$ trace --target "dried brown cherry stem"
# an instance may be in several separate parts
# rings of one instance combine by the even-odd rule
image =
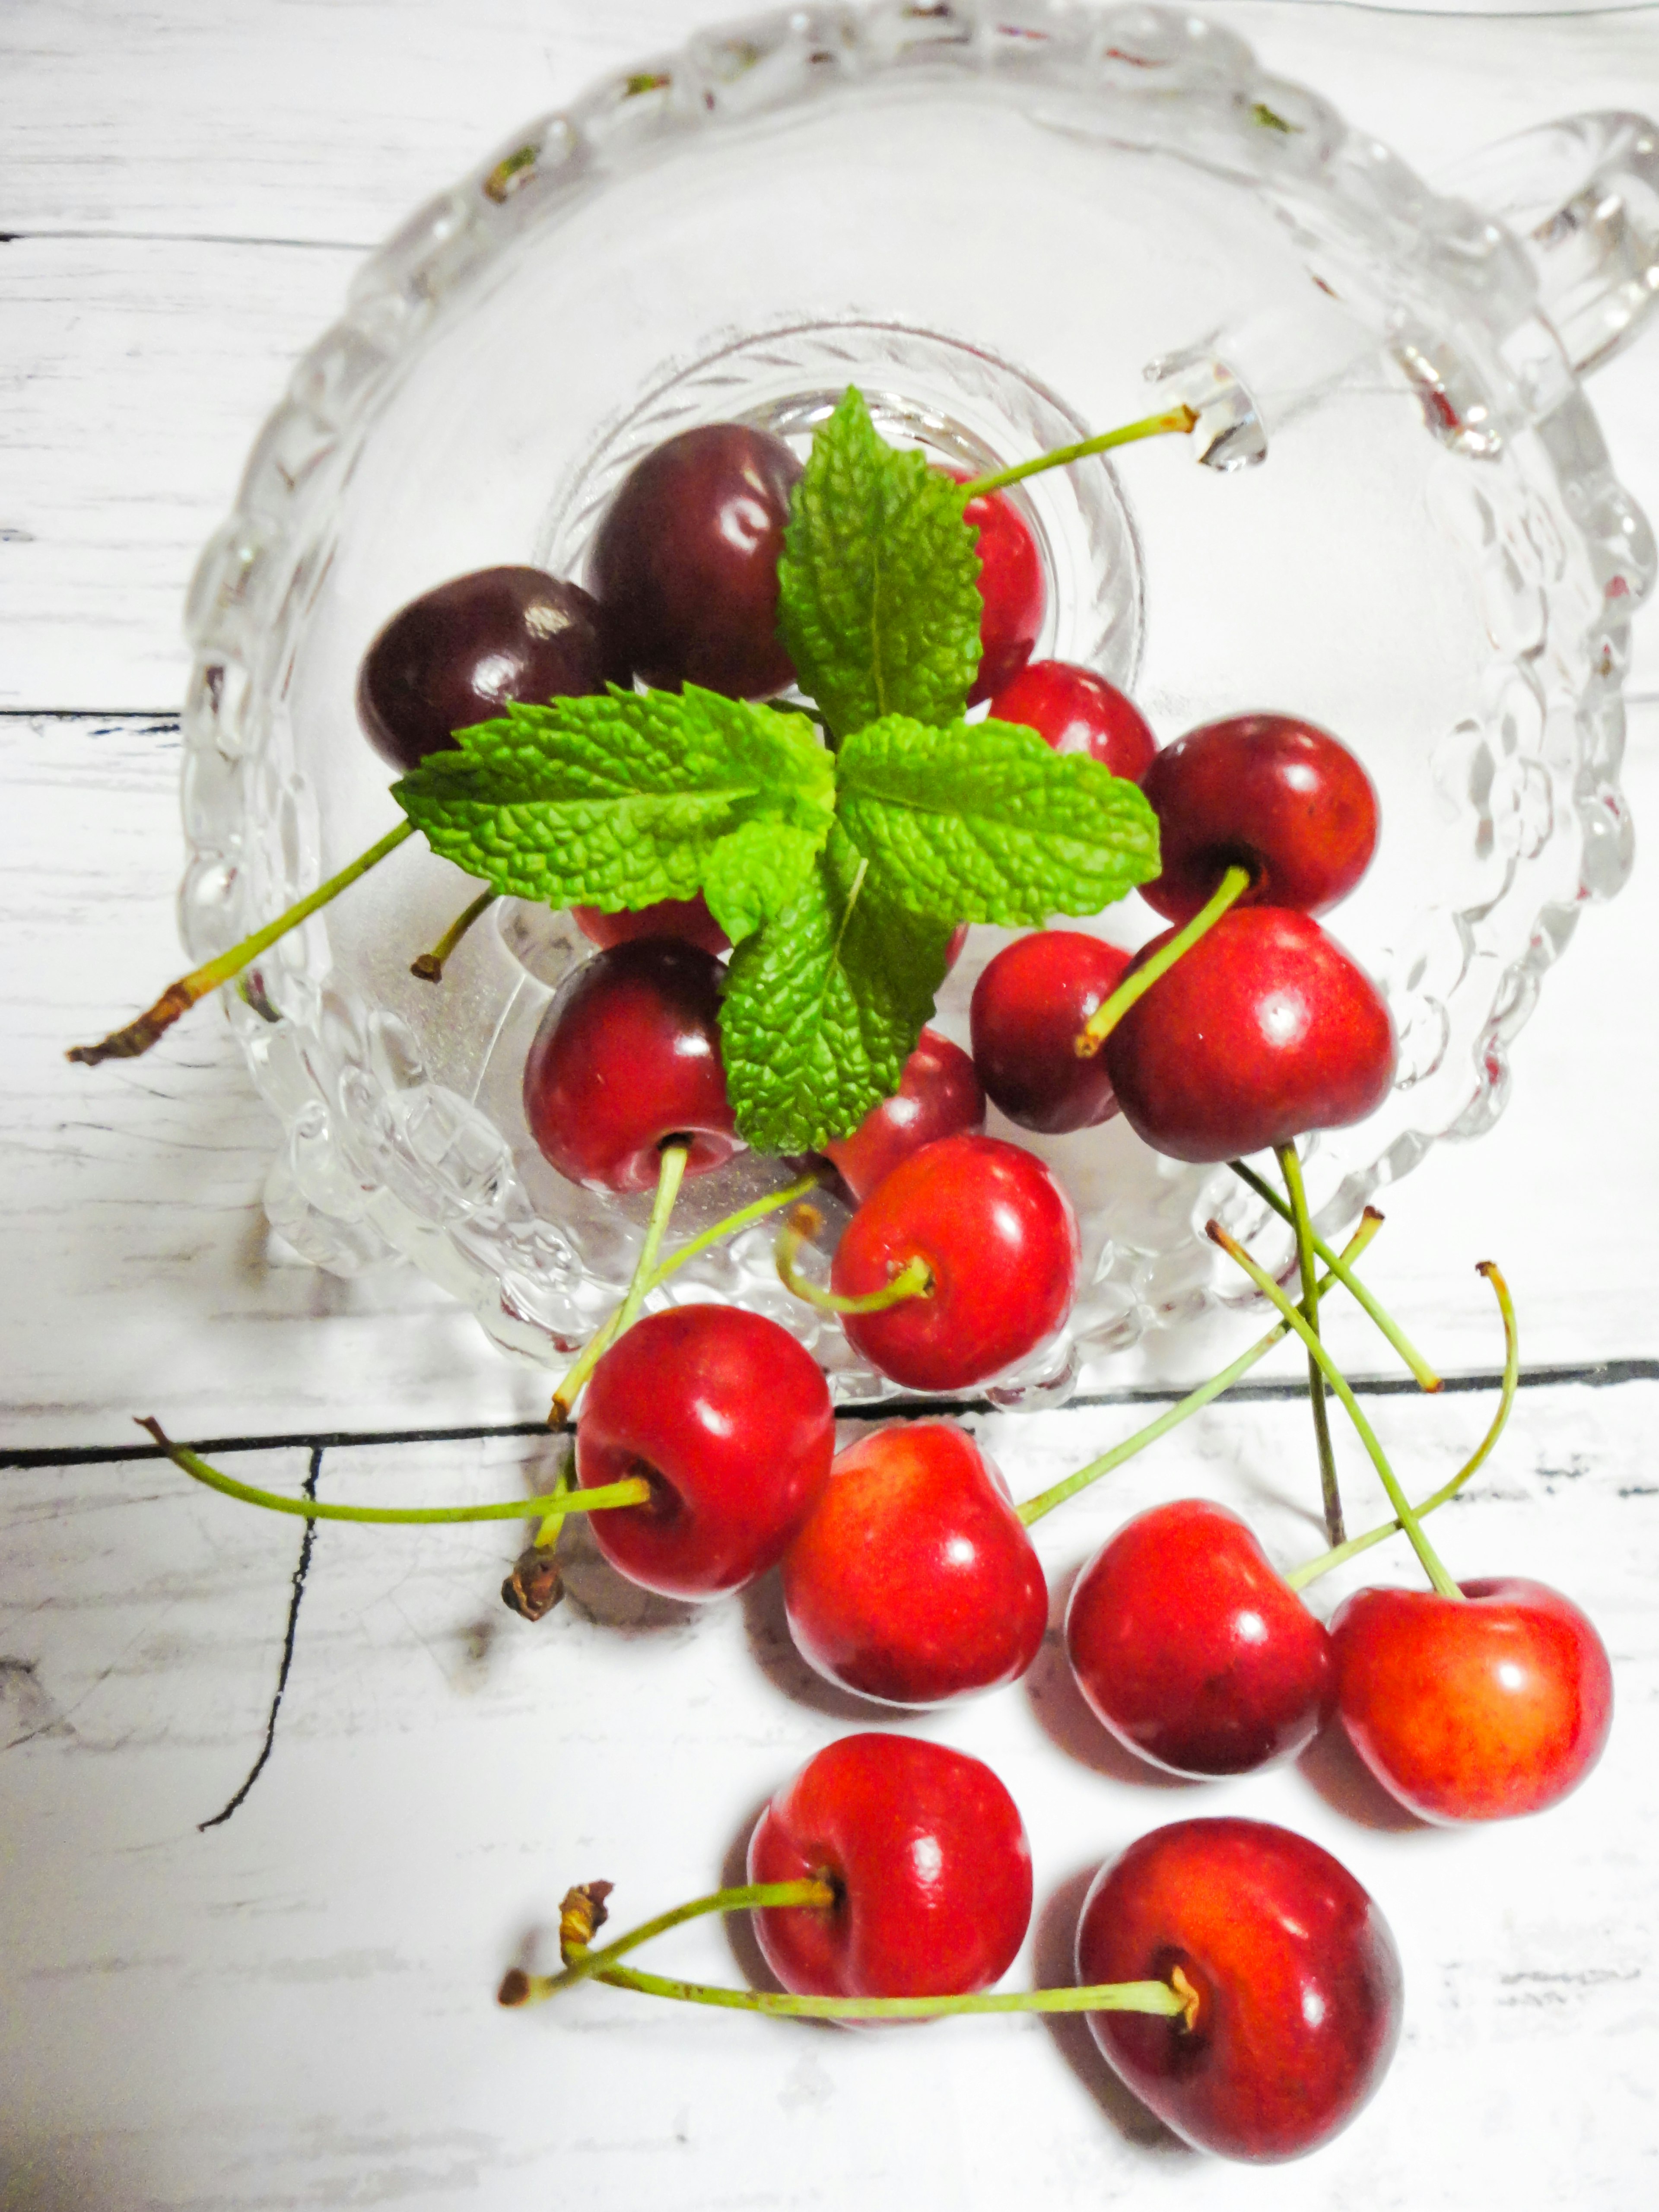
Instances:
[[[431,950],[418,956],[411,963],[410,973],[416,979],[435,983],[442,981],[445,965],[474,924],[496,900],[500,894],[488,888],[478,895],[455,919]]]
[[[837,1294],[811,1282],[799,1273],[796,1262],[800,1248],[823,1226],[823,1216],[815,1206],[802,1204],[794,1208],[779,1237],[775,1255],[779,1279],[792,1295],[823,1311],[839,1315],[878,1313],[915,1297],[932,1297],[935,1281],[927,1261],[916,1255],[891,1274],[888,1282],[878,1289],[859,1295]]]
[[[1302,1314],[1316,1336],[1319,1332],[1319,1288],[1311,1227],[1299,1162],[1293,1142],[1274,1147],[1291,1206],[1303,1291]],[[1334,1547],[1345,1541],[1346,1533],[1327,1408],[1323,1376],[1317,1360],[1310,1352],[1308,1364],[1310,1394],[1321,1480],[1322,1504],[1328,1544]]]

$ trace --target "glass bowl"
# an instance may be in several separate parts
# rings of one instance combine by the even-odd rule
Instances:
[[[352,705],[359,658],[389,613],[432,584],[472,568],[525,561],[579,577],[601,505],[633,458],[690,422],[744,416],[803,442],[847,383],[859,383],[889,434],[976,465],[1012,460],[1183,398],[1200,411],[1199,433],[1034,480],[1024,491],[1051,586],[1042,653],[1089,662],[1134,693],[1163,739],[1216,715],[1273,708],[1336,730],[1364,759],[1382,801],[1379,857],[1334,930],[1387,990],[1401,1042],[1397,1086],[1371,1120],[1309,1145],[1309,1179],[1322,1224],[1334,1229],[1442,1137],[1478,1134],[1504,1103],[1507,1049],[1586,901],[1617,891],[1632,857],[1619,775],[1628,623],[1655,573],[1647,525],[1616,483],[1577,375],[1631,335],[1655,289],[1656,131],[1639,118],[1578,117],[1474,157],[1448,199],[1211,22],[1152,8],[888,3],[864,11],[808,6],[707,33],[530,125],[375,253],[254,447],[232,518],[205,550],[191,598],[183,931],[193,957],[217,953],[382,835],[397,817]],[[566,915],[503,901],[465,940],[437,988],[409,974],[474,887],[413,842],[262,960],[228,1012],[285,1137],[266,1192],[271,1221],[302,1255],[343,1273],[398,1251],[464,1298],[500,1345],[550,1364],[586,1335],[625,1283],[647,1208],[563,1182],[531,1142],[519,1095],[525,1053],[551,993],[589,948]],[[1056,1139],[1011,1132],[1060,1173],[1084,1224],[1082,1285],[1070,1327],[993,1395],[1063,1394],[1085,1364],[1240,1293],[1199,1225],[1218,1209],[1285,1264],[1287,1248],[1232,1177],[1155,1157],[1120,1122]],[[738,1297],[782,1318],[822,1358],[842,1396],[881,1395],[836,1326],[781,1292],[763,1228],[684,1273],[675,1296]],[[699,1226],[787,1177],[784,1164],[748,1156],[687,1188],[678,1220]],[[1005,933],[980,927],[942,994],[935,1026],[963,1042],[972,982]],[[1134,898],[1087,926],[1133,945],[1162,925]]]

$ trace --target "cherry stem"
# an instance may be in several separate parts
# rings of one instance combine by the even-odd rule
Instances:
[[[200,1000],[238,975],[266,949],[322,908],[414,834],[415,824],[406,818],[379,842],[275,920],[208,963],[172,983],[152,1006],[132,1023],[95,1044],[73,1047],[65,1054],[70,1061],[93,1066],[112,1058],[137,1057],[150,1049],[169,1027]]]
[[[1297,1248],[1304,1318],[1316,1336],[1319,1331],[1319,1288],[1304,1184],[1293,1142],[1274,1147],[1290,1198]],[[1309,1355],[1309,1385],[1321,1479],[1322,1503],[1328,1544],[1334,1547],[1344,1541],[1346,1537],[1322,1374],[1316,1357]]]
[[[1108,1036],[1130,1008],[1214,926],[1251,885],[1252,875],[1240,866],[1228,866],[1215,891],[1200,909],[1141,965],[1130,973],[1099,1006],[1073,1042],[1078,1058],[1091,1058],[1098,1053]]]
[[[815,1206],[802,1205],[795,1207],[778,1239],[775,1257],[778,1278],[791,1294],[820,1310],[838,1315],[881,1312],[913,1297],[933,1296],[935,1280],[927,1262],[919,1255],[913,1257],[881,1287],[870,1292],[854,1295],[835,1293],[800,1275],[795,1261],[802,1245],[823,1226],[823,1216]]]
[[[563,1971],[554,1976],[523,1976],[524,1995],[507,1996],[507,1989],[519,1986],[511,1973],[504,1980],[500,2001],[507,2004],[541,2002],[594,1975],[605,1973],[626,1954],[654,1937],[694,1918],[716,1912],[796,1907],[828,1911],[838,1904],[838,1892],[828,1880],[814,1877],[789,1881],[734,1887],[700,1898],[656,1917],[597,1950],[563,1937],[562,1947],[568,1957]]]
[[[1289,1333],[1288,1325],[1281,1321],[1235,1360],[1143,1428],[1061,1482],[1016,1507],[1017,1516],[1029,1527],[1096,1480],[1116,1468],[1218,1398],[1253,1368]],[[1383,1216],[1368,1206],[1342,1256],[1348,1263],[1358,1258],[1382,1226]],[[1338,1279],[1334,1272],[1321,1281],[1322,1291]]]
[[[1273,1279],[1218,1221],[1207,1222],[1206,1234],[1232,1258],[1279,1310],[1319,1362],[1326,1377],[1343,1405],[1374,1465],[1400,1523],[1412,1542],[1431,1583],[1441,1595],[1461,1601],[1462,1595],[1430,1544],[1369,1422],[1341,1372],[1303,1316]]]
[[[434,983],[441,981],[446,963],[473,925],[495,901],[500,894],[487,887],[459,915],[430,951],[420,954],[411,964],[410,973],[417,979]]]
[[[1338,1255],[1315,1233],[1311,1239],[1315,1253],[1329,1267],[1393,1346],[1425,1392],[1438,1392],[1443,1387],[1442,1380],[1374,1295],[1359,1279],[1349,1276],[1346,1260]],[[1229,1163],[1231,1170],[1288,1224],[1295,1221],[1291,1208],[1270,1184],[1241,1159]]]
[[[1419,1520],[1455,1496],[1490,1455],[1507,1422],[1519,1382],[1518,1336],[1513,1304],[1504,1278],[1494,1262],[1482,1261],[1477,1270],[1491,1282],[1498,1298],[1505,1333],[1505,1363],[1498,1406],[1484,1439],[1457,1474],[1414,1508]],[[1401,1530],[1402,1524],[1397,1517],[1358,1535],[1290,1571],[1285,1577],[1291,1589],[1297,1590]]]
[[[712,1245],[798,1200],[821,1185],[822,1172],[814,1169],[783,1188],[732,1212],[677,1248],[658,1265],[647,1286],[647,1294]],[[595,1365],[619,1334],[620,1305],[596,1332],[561,1381],[550,1410],[550,1425],[556,1427],[567,1420],[580,1390]]]
[[[1162,434],[1189,433],[1198,423],[1198,413],[1183,404],[1171,411],[1141,419],[1129,424],[1038,455],[1032,459],[972,480],[962,487],[963,502],[1000,489],[1053,468],[1063,466],[1111,449]]]
[[[522,1519],[621,1508],[649,1502],[651,1484],[643,1477],[630,1477],[610,1485],[580,1490],[560,1487],[555,1492],[478,1505],[444,1508],[376,1508],[336,1504],[271,1492],[241,1483],[217,1470],[192,1450],[173,1443],[153,1417],[137,1420],[178,1468],[202,1484],[228,1497],[275,1511],[314,1521],[324,1519],[378,1524],[423,1525]]]
[[[623,1334],[638,1317],[658,1264],[661,1244],[684,1174],[691,1146],[682,1140],[666,1142],[661,1146],[658,1186],[634,1273],[617,1317],[616,1335]]]

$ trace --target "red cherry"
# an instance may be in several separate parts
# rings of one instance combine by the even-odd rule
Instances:
[[[1236,1774],[1296,1755],[1318,1734],[1335,1704],[1335,1669],[1329,1634],[1268,1561],[1247,1523],[1227,1509],[1200,1500],[1181,1500],[1152,1508],[1127,1522],[1085,1568],[1073,1590],[1065,1626],[1068,1657],[1085,1698],[1101,1722],[1127,1747],[1169,1771],[1194,1777]]]
[[[1541,1810],[1573,1790],[1599,1759],[1611,1725],[1613,1690],[1608,1656],[1592,1623],[1575,1605],[1547,1586],[1520,1577],[1464,1582],[1465,1603],[1426,1590],[1370,1588],[1348,1597],[1332,1620],[1342,1723],[1359,1755],[1387,1791],[1423,1820],[1447,1824],[1507,1817]]]
[[[770,1801],[750,1838],[748,1878],[767,1883],[827,1876],[838,1894],[832,1908],[770,1908],[755,1913],[756,1933],[767,1961],[785,1987],[798,1993],[844,1996],[957,1995],[982,1990],[1006,1972],[1024,1938],[1033,1898],[1029,1846],[1018,1810],[1001,1781],[979,1760],[926,1740],[866,1732],[842,1739],[820,1752]]]
[[[1141,786],[1159,819],[1163,873],[1140,889],[1154,909],[1176,922],[1184,921],[1207,902],[1229,865],[1242,865],[1255,878],[1241,902],[1323,913],[1355,886],[1370,861],[1377,837],[1377,799],[1365,771],[1347,747],[1317,726],[1281,714],[1246,715],[1200,726],[1162,750],[1145,774]]]
[[[1369,2100],[1391,2060],[1401,2027],[1401,1970],[1391,1932],[1372,1899],[1338,1861],[1314,1843],[1273,1826],[1236,1818],[1178,1821],[1139,1839],[1097,1875],[1083,1907],[1077,1942],[1077,1973],[1082,1984],[1183,1974],[1199,1998],[1194,2023],[1129,2013],[1091,2013],[1088,2024],[1108,2062],[1137,2095],[1190,2144],[1237,2159],[1262,2162],[1295,2158],[1331,2139]]]
[[[1045,929],[1015,940],[988,962],[975,987],[969,1010],[975,1066],[988,1095],[1007,1117],[1023,1127],[1048,1134],[1102,1124],[1119,1110],[1104,1056],[1078,1057],[1075,1039],[1090,1017],[1115,988],[1130,963],[1128,953],[1082,932]]]
[[[831,1267],[834,1291],[855,1296],[878,1290],[919,1255],[933,1273],[933,1291],[877,1312],[843,1316],[846,1334],[858,1351],[891,1379],[915,1389],[957,1389],[994,1375],[1026,1354],[1063,1322],[1073,1296],[1079,1249],[1076,1220],[1070,1202],[1042,1161],[1019,1146],[981,1135],[963,1134],[930,1144],[896,1167],[860,1207],[842,1237]]]
[[[826,1481],[834,1452],[834,1420],[827,1385],[812,1358],[777,1323],[743,1309],[702,1304],[650,1315],[636,1322],[598,1362],[586,1387],[577,1437],[576,1472],[582,1487],[596,1487],[641,1474],[650,1480],[650,1502],[592,1514],[592,1534],[602,1553],[629,1580],[650,1590],[680,1599],[708,1597],[748,1583],[779,1559]]]
[[[710,912],[701,891],[688,900],[666,899],[635,910],[610,911],[590,906],[574,906],[571,910],[573,921],[591,941],[602,949],[643,937],[675,938],[716,955],[730,951],[730,941]]]
[[[599,526],[592,554],[594,588],[617,649],[633,673],[655,687],[675,688],[688,682],[735,697],[763,697],[781,690],[793,680],[793,665],[777,635],[778,568],[791,496],[802,467],[781,440],[744,425],[717,422],[684,431],[647,454],[622,482]]]
[[[972,1060],[958,1047],[925,1027],[904,1068],[897,1093],[872,1109],[851,1136],[830,1141],[823,1148],[856,1200],[863,1201],[890,1170],[924,1146],[948,1135],[983,1128],[986,1100]]]
[[[394,614],[373,641],[360,668],[356,702],[360,720],[374,747],[392,765],[407,771],[434,751],[455,748],[452,732],[499,717],[511,701],[541,703],[558,696],[580,696],[603,691],[608,664],[599,607],[586,591],[532,568],[491,568],[453,579],[423,593]]]
[[[1139,783],[1158,749],[1154,734],[1132,701],[1091,669],[1058,660],[1032,660],[991,699],[991,719],[1034,728],[1057,753],[1085,753],[1117,775]]]
[[[924,1421],[879,1429],[836,1458],[829,1482],[784,1558],[782,1577],[787,1615],[795,1645],[817,1672],[844,1688],[890,1703],[921,1707],[1012,1681],[1026,1671],[1042,1644],[1048,1620],[1048,1592],[1041,1565],[1000,1474],[963,1430],[951,1423]]]
[[[1029,659],[1042,626],[1047,600],[1042,561],[1034,537],[1017,507],[1003,493],[988,493],[967,501],[963,519],[977,532],[976,549],[981,566],[977,585],[983,605],[981,623],[981,659],[975,681],[966,697],[969,705],[988,699],[1007,684]],[[946,470],[959,483],[969,481],[963,471]]]
[[[616,1192],[654,1188],[659,1179],[660,1146],[672,1136],[692,1139],[685,1171],[689,1176],[717,1168],[742,1148],[726,1090],[718,1032],[720,965],[710,954],[677,940],[643,938],[600,951],[581,967],[545,1013],[526,1060],[523,1093],[526,1115],[536,1144],[555,1168],[573,1181]]]
[[[1121,1110],[1139,1135],[1159,1152],[1194,1163],[1220,1162],[1290,1141],[1304,1132],[1362,1121],[1386,1097],[1394,1079],[1395,1039],[1388,1007],[1368,977],[1310,917],[1291,910],[1255,906],[1230,910],[1132,1006],[1107,1039],[1103,1053]],[[1166,932],[1137,953],[1129,973],[1173,933]]]

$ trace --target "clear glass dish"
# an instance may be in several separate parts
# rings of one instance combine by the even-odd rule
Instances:
[[[597,512],[629,461],[676,428],[742,415],[801,439],[847,382],[859,383],[892,434],[963,459],[1005,462],[1183,397],[1200,410],[1200,455],[1170,442],[1036,480],[1027,489],[1052,587],[1042,652],[1090,662],[1134,692],[1163,739],[1213,715],[1272,707],[1338,731],[1364,757],[1382,799],[1379,858],[1332,927],[1388,991],[1402,1045],[1396,1090],[1372,1120],[1310,1145],[1309,1179],[1322,1221],[1336,1227],[1442,1137],[1479,1134],[1504,1106],[1507,1049],[1586,901],[1616,892],[1631,864],[1630,828],[1618,787],[1629,619],[1655,574],[1648,526],[1617,483],[1577,376],[1632,335],[1659,281],[1659,134],[1639,117],[1580,116],[1472,158],[1447,199],[1214,24],[1152,8],[888,3],[866,10],[805,7],[704,35],[531,125],[374,254],[257,443],[232,518],[205,550],[191,596],[183,933],[206,958],[301,895],[392,824],[386,772],[355,726],[356,665],[385,617],[418,591],[472,567],[526,561],[579,576]],[[625,1282],[647,1208],[564,1182],[531,1143],[518,1095],[525,1052],[553,988],[588,948],[566,916],[505,902],[467,939],[437,989],[408,971],[471,893],[467,878],[414,842],[264,958],[229,1014],[286,1134],[266,1192],[272,1223],[307,1257],[343,1273],[399,1251],[454,1291],[502,1346],[551,1363],[586,1334]],[[999,1398],[1064,1393],[1083,1366],[1238,1292],[1199,1225],[1214,1210],[1257,1232],[1261,1211],[1227,1175],[1158,1159],[1117,1122],[1061,1139],[1030,1139],[1073,1191],[1085,1229],[1083,1285],[1066,1337],[996,1385]],[[684,1273],[676,1295],[738,1297],[784,1319],[823,1360],[842,1396],[880,1395],[837,1328],[781,1291],[763,1229]],[[787,1176],[782,1164],[748,1157],[688,1188],[679,1219],[697,1226]],[[1005,935],[978,928],[942,995],[935,1025],[963,1042],[972,982]],[[1162,925],[1134,899],[1090,926],[1132,944]]]

